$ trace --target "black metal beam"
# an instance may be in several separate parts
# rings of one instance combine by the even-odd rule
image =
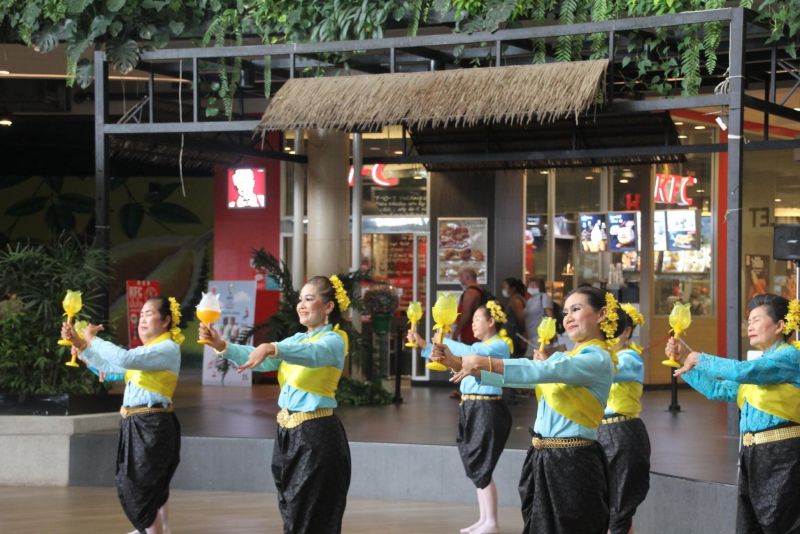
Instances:
[[[145,123],[137,124],[105,124],[102,131],[106,134],[123,135],[181,133],[199,133],[249,131],[254,131],[259,124],[259,120],[238,120],[234,121],[182,122]]]
[[[743,95],[742,99],[744,106],[764,112],[773,115],[797,122],[800,122],[800,112],[793,109],[747,95]]]
[[[702,95],[687,97],[665,98],[631,101],[619,100],[615,100],[605,108],[605,111],[612,113],[629,113],[653,111],[662,111],[693,108],[726,106],[729,102],[727,95]]]

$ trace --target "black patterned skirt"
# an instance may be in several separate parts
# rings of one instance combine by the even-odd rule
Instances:
[[[169,485],[180,460],[180,425],[174,413],[161,412],[135,415],[123,418],[120,424],[115,481],[120,502],[126,515],[135,528],[142,532],[155,521],[158,511],[169,499]]]
[[[495,467],[509,436],[511,427],[511,413],[503,400],[463,400],[459,412],[459,418],[457,438],[457,446],[467,476],[478,489],[483,489],[490,484]]]
[[[737,533],[779,534],[800,533],[800,437],[749,446],[742,446],[740,454],[737,518]],[[798,425],[781,425],[781,427],[792,427]]]
[[[651,448],[648,433],[642,420],[637,417],[627,420],[601,425],[598,429],[598,441],[604,449],[609,468],[609,490],[610,520],[609,531],[613,534],[627,534],[631,527],[633,517],[637,508],[645,499],[649,490]]]
[[[563,448],[530,448],[523,466],[519,487],[524,525],[523,534],[606,534],[609,522],[608,489],[608,480],[606,460],[602,447],[596,441],[587,446]]]
[[[278,494],[279,509],[284,523],[284,533],[289,534],[340,534],[351,475],[351,463],[349,447],[344,428],[337,416],[333,415],[306,421],[294,428],[289,429],[278,426],[271,466]]]

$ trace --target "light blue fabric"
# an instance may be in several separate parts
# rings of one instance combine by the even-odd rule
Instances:
[[[179,375],[181,358],[180,348],[178,344],[169,339],[151,345],[137,347],[133,349],[124,349],[112,343],[96,337],[81,354],[81,358],[85,360],[94,374],[106,373],[105,381],[123,381],[126,370],[161,371],[167,370]],[[129,407],[146,405],[150,407],[156,404],[169,405],[172,400],[159,394],[148,391],[128,382],[123,395],[123,406]]]
[[[536,384],[559,383],[583,386],[605,407],[614,375],[614,367],[609,352],[595,345],[585,345],[573,357],[561,352],[556,352],[544,361],[521,359],[506,360],[503,375],[481,371],[480,384],[516,388],[535,388]],[[566,418],[558,413],[542,398],[538,403],[537,414],[533,429],[537,433],[544,437],[578,437],[595,440],[597,435],[596,429],[585,427]]]
[[[460,358],[469,355],[475,355],[488,356],[495,358],[507,359],[510,355],[509,347],[506,343],[496,336],[486,342],[477,342],[470,345],[455,341],[448,338],[444,338],[444,343],[450,350],[453,355]],[[480,385],[474,377],[469,376],[460,382],[460,390],[462,394],[489,395],[501,395],[503,390],[499,387]],[[421,353],[422,356],[429,359],[434,344],[429,344]]]
[[[308,367],[336,367],[342,370],[345,360],[345,348],[343,338],[334,331],[330,324],[312,332],[298,333],[277,343],[278,349],[278,358],[268,358],[253,370],[262,371],[276,371],[282,361]],[[313,394],[293,387],[288,384],[284,384],[279,394],[278,405],[291,411],[307,412],[322,408],[335,408],[337,404],[335,398]],[[222,356],[240,365],[246,362],[254,347],[229,343]],[[323,332],[322,336],[311,342],[302,342]]]
[[[615,383],[633,382],[644,383],[644,365],[640,355],[634,349],[626,348],[617,352],[618,363],[617,366],[617,372],[614,376],[613,381]],[[605,413],[607,415],[614,414],[613,410],[606,408]]]
[[[711,400],[719,400],[736,403],[739,384],[762,385],[788,383],[800,387],[800,352],[792,346],[784,343],[777,343],[764,352],[760,358],[750,361],[740,361],[701,353],[698,358],[698,364],[690,371],[682,375],[685,381],[696,390]],[[758,432],[789,421],[764,412],[754,407],[745,401],[741,411],[740,424],[740,432]]]

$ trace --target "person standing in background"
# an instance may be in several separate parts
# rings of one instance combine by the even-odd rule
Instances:
[[[467,344],[475,343],[479,340],[474,336],[472,328],[472,319],[475,312],[482,303],[484,299],[484,291],[478,283],[477,277],[477,273],[474,268],[468,267],[461,268],[458,275],[463,291],[459,300],[458,311],[459,313],[453,336],[454,340]]]
[[[545,286],[544,279],[540,277],[534,277],[529,280],[527,290],[529,297],[526,303],[524,311],[524,321],[526,333],[536,333],[539,324],[544,316],[554,317],[552,298],[545,291]],[[532,358],[536,348],[535,345],[529,344],[525,353],[525,358]]]

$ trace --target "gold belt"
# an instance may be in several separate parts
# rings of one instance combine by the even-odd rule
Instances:
[[[800,438],[800,426],[792,426],[753,433],[748,432],[744,433],[742,440],[743,445],[747,447],[762,444],[780,441],[790,439]]]
[[[622,415],[616,415],[618,416],[605,417],[601,420],[601,424],[610,424],[622,422],[638,418],[630,416]]]
[[[174,405],[172,404],[166,407],[149,407],[145,406],[129,407],[122,406],[120,409],[120,415],[124,418],[131,417],[129,416],[157,413],[168,413],[174,411]]]
[[[283,428],[291,429],[296,427],[306,421],[314,419],[333,415],[333,408],[322,408],[309,412],[300,412],[290,413],[285,407],[277,413],[277,423]]]
[[[460,404],[467,400],[479,400],[494,401],[501,400],[502,396],[490,395],[463,394],[461,396],[461,400]]]
[[[584,447],[592,445],[595,441],[581,438],[544,438],[532,437],[532,446],[537,449],[552,448],[563,448]]]

